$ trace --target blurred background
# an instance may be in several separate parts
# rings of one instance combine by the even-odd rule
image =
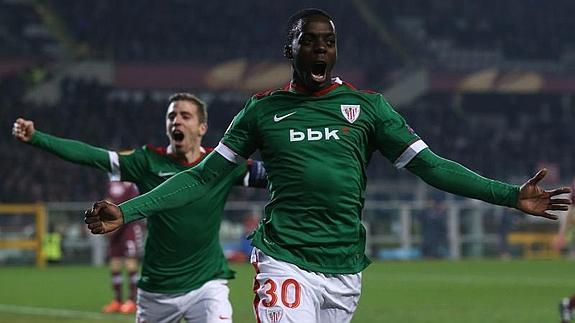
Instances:
[[[360,0],[348,1],[202,1],[168,0],[114,1],[0,0],[0,201],[6,208],[0,209],[0,239],[5,240],[34,237],[39,229],[62,234],[62,256],[58,261],[65,264],[88,263],[103,265],[100,241],[86,233],[82,224],[83,210],[105,195],[107,176],[103,172],[65,162],[42,151],[17,142],[10,134],[13,121],[19,116],[34,120],[37,130],[110,149],[134,148],[147,144],[167,146],[164,121],[168,95],[179,90],[195,93],[209,104],[209,129],[204,146],[215,146],[232,119],[252,93],[284,86],[292,76],[289,63],[282,55],[286,21],[291,14],[304,7],[320,7],[333,15],[338,35],[339,60],[334,74],[358,87],[381,92],[436,153],[459,162],[485,176],[520,184],[542,167],[550,169],[543,186],[570,185],[575,174],[573,124],[575,120],[575,20],[575,1],[507,0],[503,1],[419,0],[393,1]],[[368,233],[368,253],[373,259],[462,258],[470,257],[513,258],[558,258],[564,254],[551,245],[558,223],[524,216],[514,211],[434,191],[408,172],[394,170],[392,164],[377,154],[368,168],[369,185],[364,220]],[[257,222],[267,198],[266,192],[236,189],[230,198],[220,236],[231,256],[243,251],[244,237]],[[4,243],[0,253],[0,264],[34,263],[34,249]],[[47,214],[40,227],[32,212],[15,207],[23,204],[40,205]]]

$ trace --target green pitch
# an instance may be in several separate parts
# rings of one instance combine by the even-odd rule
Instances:
[[[478,323],[503,323],[516,322],[529,323],[554,322],[558,321],[557,305],[560,298],[575,293],[574,263],[567,261],[478,261],[453,262],[398,262],[374,263],[364,272],[363,293],[353,322],[383,322],[438,323],[455,322]],[[99,314],[100,307],[110,299],[109,274],[105,268],[55,266],[43,270],[27,267],[0,267],[0,322],[30,323],[45,322],[134,322],[131,316]],[[232,266],[238,273],[238,278],[231,282],[231,298],[234,308],[234,322],[254,322],[251,307],[253,296],[251,289],[253,270],[248,264]]]

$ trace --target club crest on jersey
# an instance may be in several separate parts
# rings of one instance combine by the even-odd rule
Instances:
[[[283,310],[281,307],[275,306],[274,307],[266,308],[266,315],[269,321],[275,323],[280,322],[283,316]]]
[[[357,120],[358,117],[360,113],[360,105],[341,105],[341,111],[343,116],[351,123],[352,123]]]

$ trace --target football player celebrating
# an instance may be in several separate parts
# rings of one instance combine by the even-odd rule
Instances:
[[[233,278],[234,273],[229,269],[219,242],[219,229],[225,201],[232,185],[239,183],[256,187],[266,187],[266,173],[261,162],[249,161],[234,165],[210,187],[210,192],[201,196],[195,203],[171,207],[167,210],[142,214],[147,220],[148,233],[138,287],[137,306],[137,322],[175,322],[183,318],[188,322],[232,322],[232,308],[228,298],[227,280]],[[148,192],[181,171],[189,169],[200,162],[211,150],[201,146],[201,140],[207,130],[207,109],[205,103],[190,93],[176,93],[170,97],[165,120],[169,145],[165,148],[148,145],[127,153],[119,153],[91,146],[81,142],[55,137],[35,130],[33,122],[20,118],[14,123],[13,134],[17,139],[50,152],[68,161],[98,168],[108,172],[113,179],[134,182],[142,193]]]
[[[291,82],[283,88],[253,96],[234,120],[216,149],[196,167],[175,176],[152,191],[117,206],[98,201],[86,214],[86,222],[93,233],[104,233],[149,214],[188,204],[211,192],[220,180],[258,149],[267,168],[271,200],[265,210],[265,218],[251,237],[254,248],[251,259],[256,271],[254,308],[259,322],[319,322],[350,322],[358,304],[361,288],[361,272],[370,262],[365,254],[366,233],[361,221],[366,183],[365,171],[372,154],[378,150],[398,168],[406,168],[432,186],[445,191],[495,204],[516,208],[526,213],[551,219],[557,219],[549,210],[566,210],[571,200],[551,197],[570,191],[568,187],[546,191],[537,185],[547,172],[542,170],[521,186],[513,185],[482,177],[457,163],[437,156],[391,107],[381,94],[361,91],[331,74],[337,58],[337,36],[334,23],[327,13],[318,9],[305,9],[292,16],[288,22],[285,55],[291,62],[293,71]]]

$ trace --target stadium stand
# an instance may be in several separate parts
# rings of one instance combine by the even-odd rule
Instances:
[[[2,23],[0,26],[0,44],[1,42],[0,53],[1,56],[26,57],[44,55],[44,59],[50,56],[54,48],[55,43],[48,30],[44,24],[40,16],[33,6],[23,1],[0,1],[0,20]]]
[[[210,129],[205,143],[215,145],[232,117],[242,106],[249,93],[206,88],[166,88],[159,84],[157,90],[118,87],[118,80],[105,81],[69,76],[57,78],[51,77],[63,69],[52,49],[68,35],[72,42],[87,49],[80,57],[84,60],[102,60],[112,62],[118,68],[127,63],[143,62],[160,69],[160,63],[171,62],[196,64],[208,70],[216,64],[239,58],[254,62],[270,61],[281,62],[282,32],[287,13],[314,3],[309,1],[275,3],[273,7],[258,1],[242,1],[230,6],[220,1],[202,2],[172,0],[160,3],[148,0],[132,4],[114,1],[82,1],[64,2],[51,0],[43,11],[30,1],[5,1],[0,3],[0,15],[8,22],[0,33],[0,56],[8,60],[10,68],[0,66],[0,119],[8,124],[21,114],[36,121],[37,128],[64,137],[82,140],[97,146],[121,149],[149,142],[158,145],[165,144],[162,124],[157,121],[163,117],[165,97],[171,92],[182,89],[198,93],[210,103]],[[380,90],[389,88],[409,67],[418,66],[440,72],[496,68],[547,67],[546,72],[566,73],[575,65],[569,63],[575,42],[570,33],[573,21],[569,18],[575,7],[570,1],[562,0],[551,3],[529,1],[529,5],[517,5],[518,1],[495,2],[425,1],[382,2],[381,1],[337,1],[326,3],[324,8],[334,15],[341,30],[339,37],[340,66],[353,68],[363,75],[359,86]],[[541,164],[556,165],[560,171],[560,181],[568,183],[575,173],[572,157],[564,152],[574,145],[568,130],[575,119],[569,90],[548,90],[543,86],[523,93],[490,89],[463,93],[456,85],[449,88],[430,88],[422,96],[398,108],[412,126],[434,150],[486,175],[508,180],[530,174]],[[101,196],[105,178],[99,172],[59,162],[47,154],[38,159],[28,157],[39,153],[26,148],[16,148],[13,140],[7,138],[0,142],[2,156],[0,198],[1,202],[20,202],[70,200],[94,200]],[[375,155],[368,175],[378,181],[410,182],[414,178],[404,172],[394,171],[389,163]],[[24,97],[45,81],[55,81],[61,95],[56,103],[31,102]],[[29,32],[30,26],[44,30],[40,38]],[[116,121],[104,128],[102,118]],[[15,60],[15,56],[31,58],[27,61]],[[40,183],[51,182],[49,191]],[[39,14],[47,11],[52,21]],[[63,26],[55,33],[52,24]]]

